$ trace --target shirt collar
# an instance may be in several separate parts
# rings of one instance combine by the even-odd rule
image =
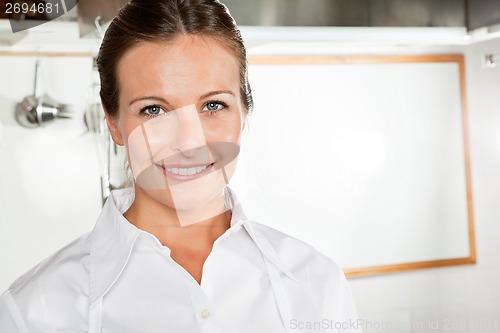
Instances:
[[[236,221],[235,223],[241,222],[243,226],[264,256],[284,274],[297,283],[297,279],[286,266],[281,258],[266,236],[266,235],[259,231],[251,221],[247,219],[244,213],[239,200],[235,193],[228,187],[226,187],[225,196],[225,204],[232,212],[232,219],[231,226]]]
[[[134,188],[113,190],[105,204],[91,235],[90,256],[90,283],[89,302],[91,306],[103,297],[113,285],[124,269],[131,255],[134,245],[140,234],[146,232],[139,229],[124,218],[123,214],[131,205],[134,199]],[[243,226],[264,256],[283,273],[294,281],[298,280],[287,268],[272,245],[263,233],[253,226],[252,222],[247,219],[236,195],[230,188],[226,186],[224,193],[226,207],[231,210],[232,215],[230,232],[235,232]]]
[[[127,263],[136,240],[142,231],[136,227],[125,219],[122,214],[131,206],[134,198],[134,192],[133,188],[124,189],[112,191],[105,204],[91,235],[90,256],[90,280],[89,301],[91,306],[106,294],[119,276]]]

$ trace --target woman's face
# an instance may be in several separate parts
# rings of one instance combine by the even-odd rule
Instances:
[[[115,143],[126,146],[128,157],[136,183],[136,195],[140,192],[167,206],[180,210],[198,209],[221,194],[235,167],[244,114],[239,91],[239,67],[236,57],[219,42],[209,37],[182,35],[170,42],[144,42],[132,48],[123,56],[118,65],[117,74],[119,85],[119,112],[117,117],[108,118],[108,125]]]

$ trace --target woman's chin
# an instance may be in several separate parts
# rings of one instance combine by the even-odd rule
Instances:
[[[175,188],[171,189],[171,194],[172,202],[174,206],[177,211],[185,212],[190,211],[204,209],[211,206],[214,200],[222,198],[223,200],[223,187],[219,188],[202,188],[190,190],[188,189],[179,189]]]
[[[209,218],[214,216],[220,214],[224,202],[223,193],[223,188],[217,189],[210,189],[210,191],[201,189],[194,190],[178,189],[175,188],[171,189],[145,189],[141,188],[140,191],[146,194],[151,199],[167,207],[176,211],[179,216],[196,216]]]

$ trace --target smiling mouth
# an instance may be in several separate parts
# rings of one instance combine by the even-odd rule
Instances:
[[[176,175],[181,175],[185,176],[198,174],[207,169],[210,165],[204,165],[206,166],[202,166],[187,168],[176,168],[174,167],[170,168],[166,167],[165,170],[170,173],[172,173]]]
[[[190,166],[188,167],[176,166],[160,165],[156,164],[163,172],[167,176],[174,179],[181,180],[188,180],[200,177],[210,172],[214,164],[215,163],[211,163],[207,165]]]

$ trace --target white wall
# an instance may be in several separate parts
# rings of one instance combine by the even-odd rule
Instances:
[[[33,86],[35,57],[10,57],[0,56],[0,121],[3,125],[3,138],[0,138],[0,289],[2,293],[14,279],[45,258],[83,233],[91,230],[99,213],[101,202],[99,165],[93,136],[85,133],[86,129],[83,120],[83,112],[91,82],[92,62],[90,58],[43,58],[41,63],[44,91],[60,102],[70,103],[75,105],[74,119],[58,121],[41,128],[25,129],[15,122],[14,113],[16,104],[26,96],[33,94]]]
[[[481,56],[487,52],[500,53],[500,40],[470,46],[464,49],[466,54],[466,69],[472,176],[477,252],[477,265],[433,269],[354,279],[351,279],[352,290],[358,305],[360,317],[369,321],[364,332],[468,332],[472,333],[485,332],[500,332],[500,154],[500,68],[492,69],[482,69]]]

